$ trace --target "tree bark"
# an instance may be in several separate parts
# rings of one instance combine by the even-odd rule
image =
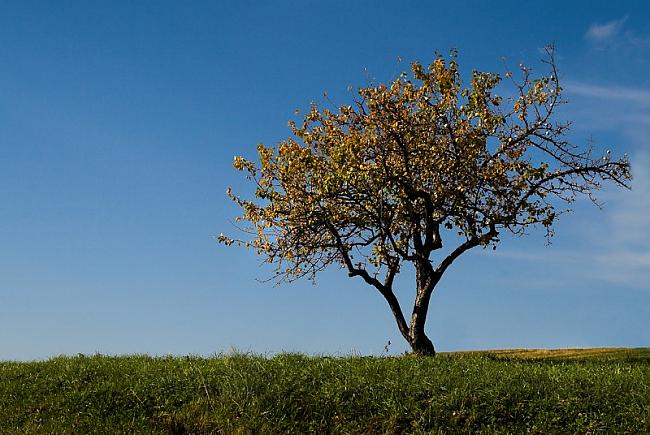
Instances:
[[[409,339],[409,344],[413,353],[418,356],[435,356],[436,352],[433,344],[423,331],[420,335],[411,335]]]
[[[425,325],[427,317],[430,299],[434,288],[442,275],[434,271],[431,265],[428,261],[420,261],[416,263],[416,285],[417,291],[410,324],[408,341],[414,354],[424,356],[435,356],[435,349],[433,344],[427,336],[425,332]]]

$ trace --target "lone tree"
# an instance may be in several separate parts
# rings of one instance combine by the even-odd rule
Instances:
[[[439,56],[427,67],[417,63],[389,84],[360,88],[354,105],[340,107],[338,111],[320,110],[314,103],[301,124],[289,123],[294,136],[273,147],[258,145],[259,164],[236,156],[233,165],[256,183],[255,200],[243,199],[228,189],[228,195],[244,210],[239,220],[252,239],[241,240],[219,235],[219,242],[250,247],[275,267],[274,281],[291,281],[305,276],[313,279],[316,274],[334,263],[345,269],[350,277],[359,277],[386,298],[400,332],[416,355],[435,355],[434,347],[424,330],[432,292],[452,263],[471,248],[496,248],[501,232],[522,236],[528,227],[543,225],[551,237],[553,224],[561,210],[556,207],[584,195],[596,202],[594,194],[605,180],[629,188],[630,175],[628,158],[612,159],[609,151],[597,157],[593,148],[573,145],[565,137],[570,124],[553,121],[554,112],[563,102],[552,47],[543,61],[549,69],[548,75],[533,79],[531,71],[522,65],[516,80],[511,73],[504,74],[512,96],[505,98],[494,93],[503,78],[495,73],[473,71],[469,86],[463,87],[454,50],[448,59]],[[394,292],[394,279],[406,262],[415,268],[415,301],[408,321]],[[443,238],[453,246],[443,250]]]

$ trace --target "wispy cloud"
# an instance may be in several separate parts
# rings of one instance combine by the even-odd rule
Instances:
[[[577,97],[580,104],[571,106],[573,120],[584,129],[592,131],[599,131],[602,135],[602,131],[616,132],[620,135],[625,137],[625,141],[628,145],[627,150],[632,152],[631,148],[648,149],[648,138],[650,134],[650,89],[638,87],[627,87],[616,85],[597,85],[576,81],[566,81],[564,87],[567,96],[572,100]]]
[[[527,251],[506,245],[496,251],[478,251],[474,254],[486,256],[496,256],[512,262],[526,262],[533,263],[541,270],[553,269],[553,274],[546,276],[536,276],[532,282],[517,285],[537,288],[542,286],[541,281],[550,288],[561,287],[566,280],[579,278],[581,282],[607,282],[618,288],[629,288],[650,290],[650,152],[640,151],[630,156],[634,178],[632,182],[632,190],[613,189],[603,194],[606,204],[602,214],[598,213],[590,225],[581,225],[580,246],[549,247],[531,246]],[[557,236],[562,237],[573,228],[569,226],[564,228]]]
[[[615,86],[602,86],[576,82],[568,82],[563,86],[568,93],[602,99],[622,101],[632,102],[650,106],[650,90]]]
[[[632,173],[634,177],[631,192],[627,192],[623,195],[612,196],[609,202],[610,227],[608,233],[609,237],[605,238],[608,249],[599,256],[599,260],[603,265],[607,265],[611,275],[627,281],[630,273],[636,274],[637,279],[643,277],[647,287],[650,288],[650,154],[646,151],[637,153],[632,156]]]
[[[625,17],[602,24],[598,23],[592,23],[585,35],[585,38],[593,42],[600,43],[608,41],[614,38],[620,31],[628,17],[626,15]]]
[[[523,251],[505,245],[494,253],[509,260],[534,263],[540,273],[530,280],[530,286],[536,286],[538,280],[555,281],[560,289],[565,282],[578,282],[586,286],[607,283],[610,287],[650,291],[650,87],[642,74],[630,82],[631,75],[620,76],[620,69],[611,72],[610,65],[604,65],[606,74],[598,74],[598,70],[569,77],[563,84],[565,94],[574,104],[568,105],[564,115],[573,120],[578,136],[595,131],[599,136],[597,143],[605,142],[617,154],[624,151],[629,154],[634,178],[631,183],[632,191],[610,188],[600,191],[597,198],[606,204],[602,212],[583,215],[570,223],[560,220],[557,243],[548,248],[532,246]],[[636,70],[642,71],[641,65],[646,65],[650,46],[650,37],[636,34],[625,28],[627,16],[610,22],[592,24],[584,35],[590,46],[586,53],[594,59],[618,62],[616,66],[632,64]],[[607,53],[594,53],[593,48],[599,50],[609,48]],[[610,84],[597,84],[597,79],[608,80]],[[582,81],[586,77],[593,77],[595,82]]]
[[[622,242],[638,250],[643,250],[647,253],[646,257],[650,259],[650,155],[647,151],[634,154],[631,163],[632,173],[634,177],[631,192],[613,198],[614,206],[611,212],[611,218],[615,231],[616,238]]]

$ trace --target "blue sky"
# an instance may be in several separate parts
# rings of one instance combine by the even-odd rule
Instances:
[[[633,191],[606,190],[599,196],[606,204],[602,211],[584,201],[558,223],[552,245],[546,247],[542,230],[525,239],[505,239],[497,252],[477,251],[460,259],[448,272],[433,297],[427,331],[439,350],[521,347],[650,346],[650,53],[650,7],[644,2],[446,2],[110,2],[5,2],[0,7],[0,359],[38,359],[60,354],[93,353],[210,354],[234,349],[264,353],[287,351],[336,354],[381,354],[388,339],[391,354],[406,350],[384,300],[370,288],[335,269],[322,274],[315,286],[307,281],[275,287],[255,281],[268,275],[252,253],[218,245],[213,236],[234,231],[230,222],[239,210],[224,196],[227,185],[244,192],[248,188],[230,165],[235,154],[252,157],[257,143],[275,144],[288,136],[287,121],[326,92],[334,103],[345,104],[353,97],[346,89],[393,78],[413,60],[429,62],[435,53],[459,48],[461,69],[504,70],[504,65],[537,64],[542,46],[554,41],[568,104],[558,118],[574,120],[571,139],[582,144],[590,139],[631,157],[634,176]],[[408,312],[414,290],[407,276],[399,281],[399,295]]]

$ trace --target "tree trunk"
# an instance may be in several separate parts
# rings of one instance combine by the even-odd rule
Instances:
[[[409,343],[411,347],[413,353],[418,356],[435,356],[435,349],[433,344],[429,338],[423,333],[417,335],[413,335],[409,337]]]
[[[435,349],[433,344],[427,336],[425,332],[425,325],[428,312],[429,302],[434,288],[441,276],[435,272],[429,263],[424,261],[416,264],[416,285],[417,291],[410,324],[408,341],[414,354],[422,356],[435,356]]]

